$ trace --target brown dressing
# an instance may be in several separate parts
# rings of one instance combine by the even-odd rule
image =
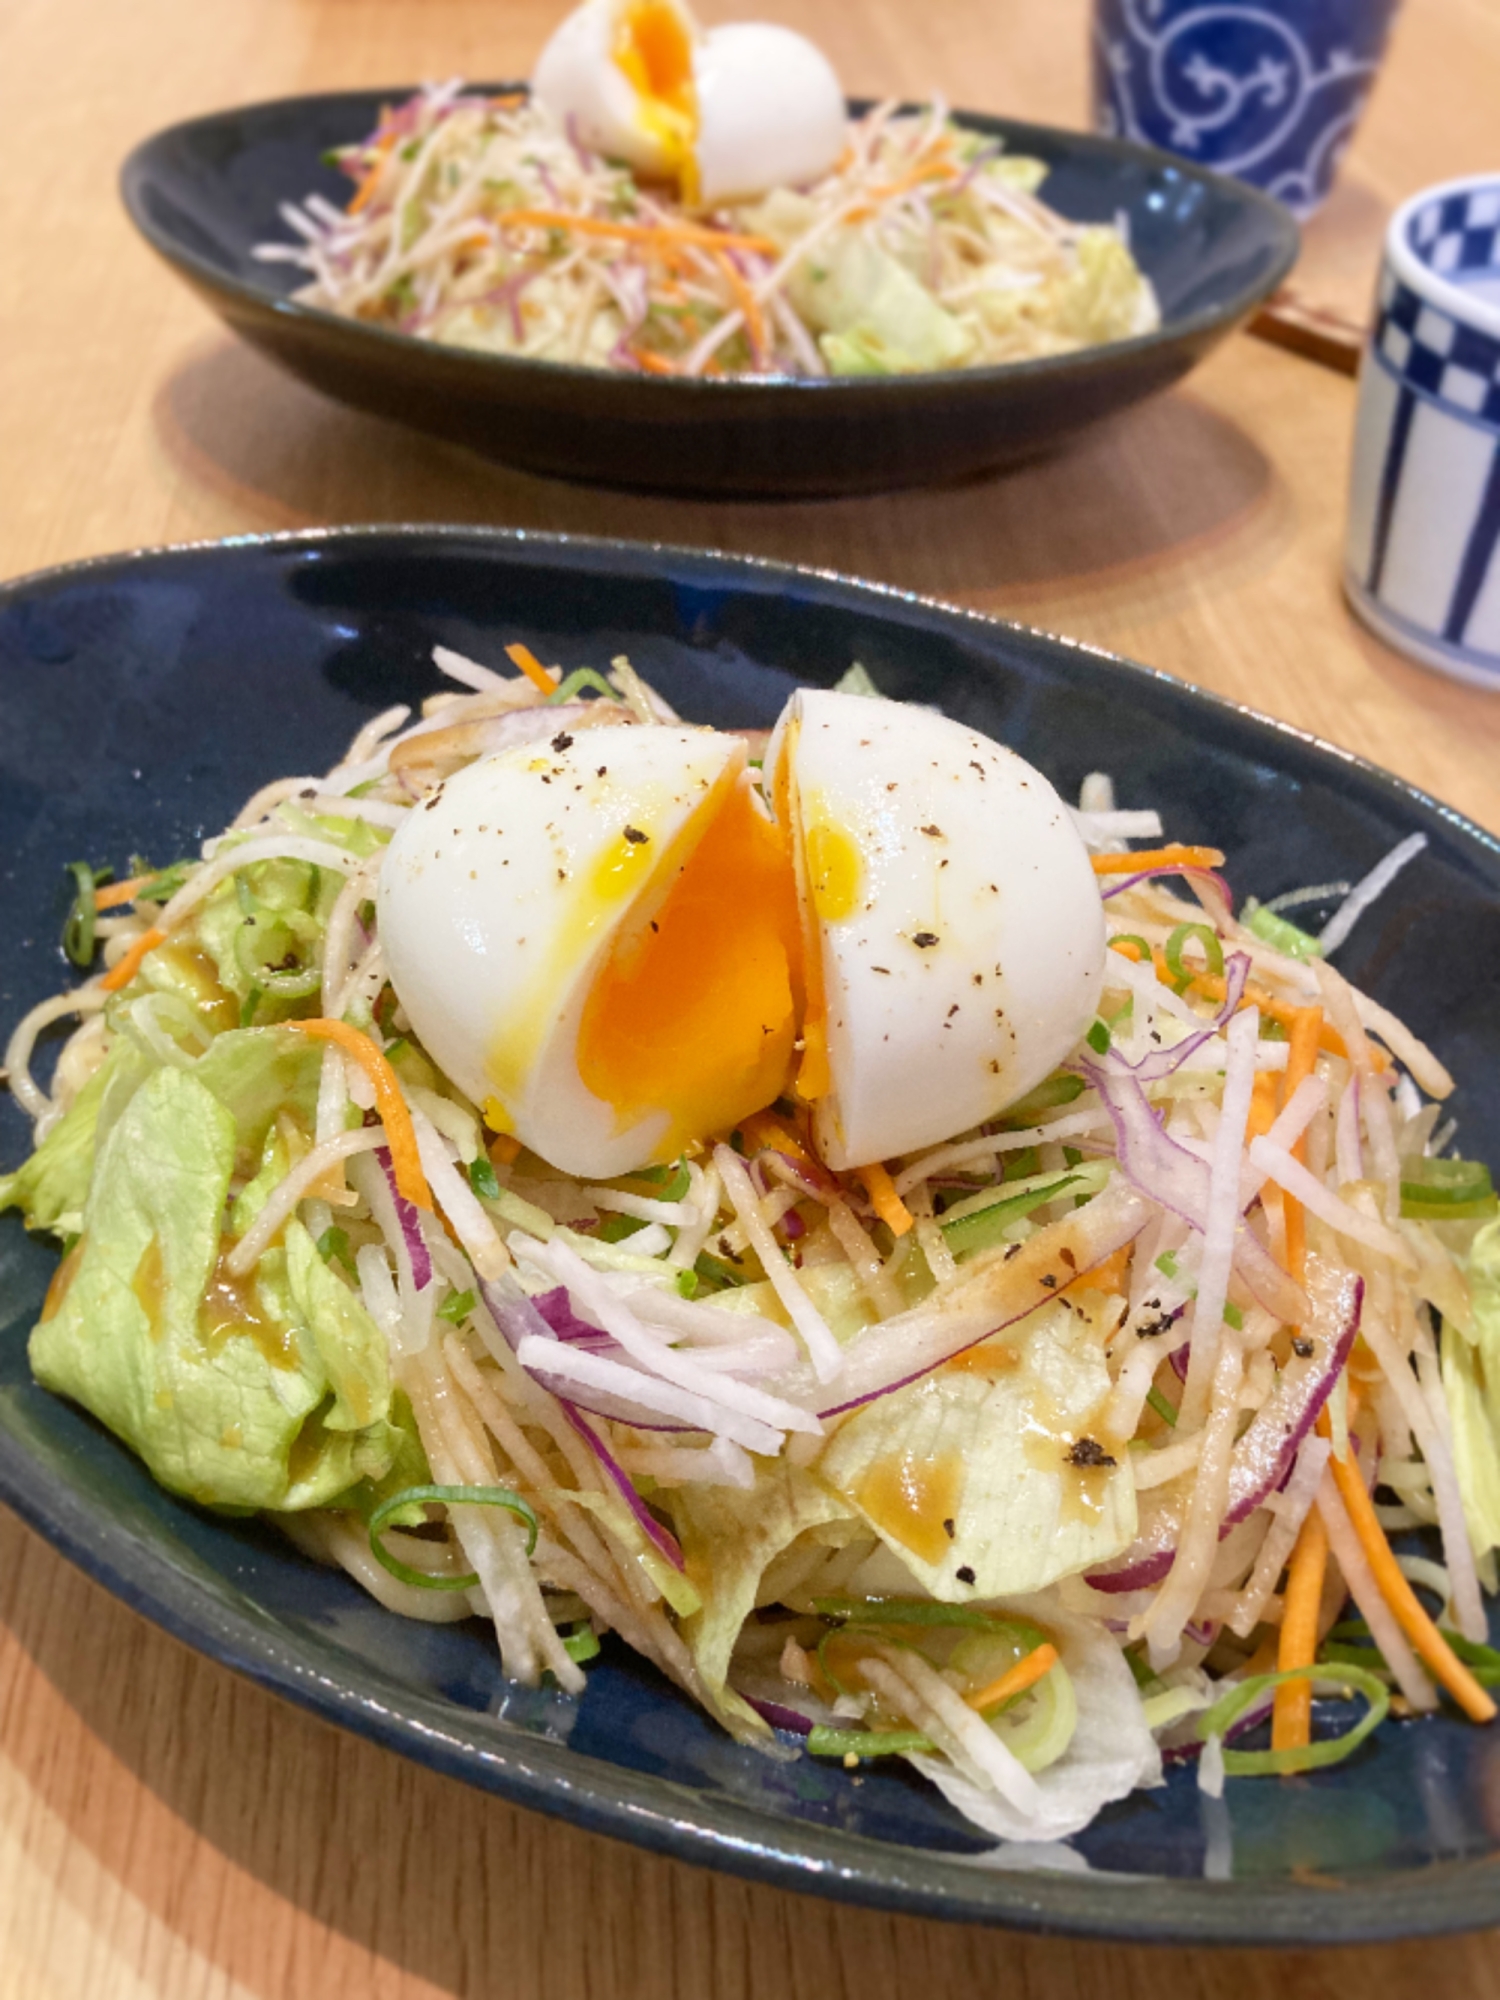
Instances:
[[[157,947],[152,956],[156,963],[169,969],[171,974],[170,989],[177,992],[197,1009],[207,1026],[217,1033],[239,1025],[238,1004],[223,990],[214,960],[199,947],[185,943],[169,943]]]
[[[942,1364],[942,1373],[971,1373],[990,1378],[995,1378],[1014,1372],[1021,1364],[1021,1353],[1013,1346],[982,1343],[962,1351]]]
[[[853,1497],[874,1525],[921,1559],[933,1565],[942,1560],[951,1544],[950,1530],[943,1523],[955,1520],[962,1486],[962,1461],[952,1453],[934,1461],[908,1452],[894,1458],[877,1461],[864,1475]]]
[[[153,1234],[142,1252],[131,1283],[131,1290],[145,1312],[152,1340],[160,1340],[163,1330],[163,1309],[166,1291],[166,1276],[160,1239]]]
[[[199,1311],[198,1332],[204,1347],[211,1354],[219,1354],[230,1337],[247,1336],[272,1367],[295,1366],[295,1345],[291,1331],[266,1318],[259,1309],[252,1288],[226,1270],[226,1257],[234,1245],[226,1239],[221,1245],[219,1261],[207,1285]]]
[[[44,1301],[41,1317],[42,1323],[52,1319],[61,1310],[75,1278],[83,1256],[85,1239],[81,1236],[63,1259],[50,1282]]]
[[[1061,1519],[1067,1523],[1097,1524],[1103,1516],[1109,1480],[1126,1459],[1126,1443],[1101,1428],[1107,1398],[1082,1417],[1068,1418],[1040,1391],[1030,1397],[1022,1419],[1022,1442],[1027,1461],[1036,1468],[1061,1478]],[[1069,1456],[1081,1445],[1086,1452],[1091,1444],[1098,1447],[1108,1463],[1075,1464]]]

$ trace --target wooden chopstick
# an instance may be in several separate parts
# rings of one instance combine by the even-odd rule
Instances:
[[[1365,328],[1326,309],[1310,304],[1290,288],[1282,287],[1257,312],[1248,323],[1247,331],[1259,338],[1288,349],[1329,368],[1351,376],[1357,373],[1365,338]]]

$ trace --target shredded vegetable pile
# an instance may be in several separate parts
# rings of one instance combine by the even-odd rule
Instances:
[[[1118,226],[1072,224],[1036,196],[1047,169],[953,123],[941,104],[913,114],[886,102],[851,124],[849,146],[835,170],[813,185],[701,212],[579,144],[546,109],[520,95],[487,99],[450,82],[386,112],[374,134],[331,155],[358,182],[344,212],[316,194],[281,211],[297,242],[261,244],[254,254],[310,272],[298,300],[412,335],[489,352],[656,374],[812,377],[939,370],[1019,361],[1148,332],[1158,324],[1157,303]]]
[[[782,1098],[666,1166],[592,1185],[498,1136],[415,1042],[387,977],[374,910],[390,835],[442,778],[592,702],[615,728],[676,719],[624,662],[559,678],[517,647],[518,677],[436,652],[463,690],[374,718],[333,771],[269,784],[200,856],[116,880],[80,863],[66,949],[88,977],[23,1020],[5,1057],[11,1091],[35,1121],[36,1149],[0,1195],[65,1249],[30,1350],[38,1380],[93,1410],[171,1491],[213,1508],[261,1511],[400,1615],[492,1623],[506,1674],[580,1695],[602,1634],[616,1634],[743,1740],[780,1757],[907,1758],[974,1824],[1002,1840],[1061,1840],[1186,1757],[1211,1792],[1228,1776],[1304,1771],[1348,1757],[1383,1721],[1452,1704],[1486,1723],[1500,1671],[1482,1604],[1500,1541],[1500,1223],[1487,1170],[1453,1153],[1448,1074],[1414,1035],[1328,963],[1355,919],[1423,843],[1406,842],[1362,884],[1326,884],[1235,915],[1215,851],[1163,844],[1155,813],[1117,811],[1108,779],[1090,778],[1077,813],[1103,896],[1110,942],[1100,1014],[1070,1059],[1001,1118],[918,1155],[836,1175],[818,1158],[804,1106]],[[48,1092],[30,1074],[38,1035],[76,1016]],[[1339,906],[1319,938],[1294,921],[1316,901]]]

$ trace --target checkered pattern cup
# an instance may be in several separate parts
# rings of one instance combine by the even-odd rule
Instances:
[[[1500,690],[1500,173],[1443,184],[1417,195],[1397,211],[1388,228],[1375,319],[1362,364],[1345,555],[1345,587],[1354,611],[1379,637],[1421,662],[1467,682]]]

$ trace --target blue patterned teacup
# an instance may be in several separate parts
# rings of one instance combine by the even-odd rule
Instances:
[[[1362,363],[1345,557],[1345,586],[1354,610],[1379,636],[1425,664],[1472,683],[1500,690],[1500,172],[1446,183],[1418,194],[1397,211],[1388,227],[1373,330]]]
[[[1266,0],[1246,5],[1237,0],[1095,0],[1092,40],[1095,129],[1155,145],[1253,183],[1305,218],[1323,202],[1371,88],[1399,0]]]

